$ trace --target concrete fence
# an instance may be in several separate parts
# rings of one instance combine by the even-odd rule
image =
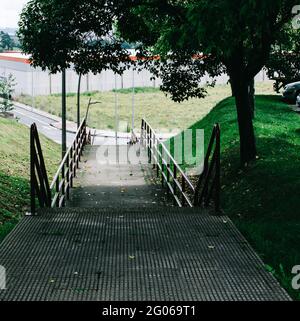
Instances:
[[[61,74],[51,74],[38,68],[34,69],[29,64],[25,62],[4,60],[0,60],[0,76],[5,77],[11,74],[16,78],[16,84],[15,95],[21,95],[21,94],[33,96],[54,94],[61,93]],[[117,88],[131,88],[133,83],[133,76],[135,87],[158,87],[162,84],[160,79],[151,80],[152,74],[146,70],[138,72],[129,69],[121,76],[117,76]],[[81,91],[109,91],[115,88],[115,75],[110,69],[99,74],[95,75],[91,73],[87,75],[83,76],[81,84]],[[71,69],[67,71],[67,93],[77,92],[78,80],[78,75]],[[255,80],[259,82],[268,80],[268,79],[264,71],[260,71]],[[217,84],[226,84],[228,81],[228,76],[224,74],[217,78]],[[210,78],[207,76],[202,78],[201,82],[204,83]]]

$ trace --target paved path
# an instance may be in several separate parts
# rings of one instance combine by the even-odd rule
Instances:
[[[103,301],[126,300],[149,301],[184,301],[188,300],[211,301],[277,301],[290,299],[271,274],[264,269],[263,263],[227,217],[215,217],[196,209],[164,208],[154,207],[142,209],[74,209],[50,210],[37,217],[25,217],[17,227],[5,240],[0,247],[0,262],[7,270],[7,291],[0,291],[0,300],[98,300]]]
[[[98,160],[104,157],[96,152],[99,147],[85,148],[85,155],[68,207],[64,209],[50,209],[41,211],[38,217],[25,217],[9,235],[0,246],[0,264],[7,270],[7,289],[0,291],[0,300],[53,300],[57,301],[80,300],[91,300],[112,301],[116,300],[161,301],[281,301],[291,300],[273,276],[265,270],[264,264],[232,223],[228,217],[217,217],[200,208],[179,208],[170,206],[160,185],[154,184],[153,172],[150,165],[144,162],[145,153],[141,158],[143,165],[101,165]]]
[[[166,196],[166,191],[162,190],[160,183],[156,179],[151,165],[147,163],[147,159],[142,151],[140,159],[141,163],[136,165],[128,164],[103,164],[103,158],[101,153],[102,147],[98,146],[86,147],[83,159],[80,165],[80,170],[74,182],[75,187],[71,193],[71,199],[67,206],[74,207],[92,207],[117,208],[125,207],[147,207],[164,206],[171,203]],[[139,151],[139,144],[132,147]]]

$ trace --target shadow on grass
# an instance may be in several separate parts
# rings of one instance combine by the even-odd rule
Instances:
[[[18,222],[22,216],[28,208],[29,204],[29,181],[26,179],[7,175],[0,171],[0,243],[4,238],[12,229]]]

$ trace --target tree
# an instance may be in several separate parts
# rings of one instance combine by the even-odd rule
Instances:
[[[5,112],[11,111],[13,108],[13,104],[11,100],[15,85],[15,79],[11,73],[7,78],[1,79],[0,80],[0,110],[2,113]]]
[[[4,33],[2,30],[0,33],[0,46],[1,46],[3,50],[13,50],[15,44],[13,40],[9,35],[10,34]]]
[[[125,67],[120,65],[120,61],[129,61],[128,53],[122,46],[122,42],[114,38],[112,31],[116,13],[122,6],[123,0],[113,0],[109,1],[103,0],[92,0],[88,1],[76,0],[31,0],[23,10],[19,24],[19,31],[18,35],[24,52],[31,55],[31,63],[34,67],[39,66],[44,70],[49,69],[51,74],[62,71],[62,130],[62,154],[64,155],[66,147],[66,118],[65,69],[73,67],[79,76],[89,73],[87,72],[99,73],[103,70],[110,69],[116,73],[121,74]],[[80,95],[80,82],[79,80],[78,95]],[[79,102],[78,104],[78,115],[79,113]]]
[[[289,83],[300,81],[300,35],[299,30],[293,29],[292,25],[288,25],[283,31],[280,38],[279,37],[272,47],[270,57],[266,65],[267,74],[269,78],[275,80],[274,87],[274,91],[279,92],[282,87]]]
[[[123,69],[120,66],[120,60],[124,61],[128,60],[128,53],[123,47],[123,41],[118,41],[112,33],[116,15],[122,8],[124,1],[120,0],[91,0],[87,1],[77,0],[31,0],[26,6],[21,14],[21,18],[19,22],[19,30],[18,34],[24,52],[31,55],[31,65],[40,67],[44,70],[48,68],[52,74],[63,70],[72,67],[76,70],[78,74],[85,74],[89,72],[97,73],[107,69],[111,69],[117,73],[122,73]]]
[[[205,90],[199,86],[199,79],[206,72],[214,78],[223,68],[229,76],[236,103],[240,142],[240,153],[241,163],[244,164],[256,158],[257,153],[254,130],[252,121],[253,113],[249,88],[254,77],[264,66],[268,60],[271,48],[292,16],[292,8],[298,1],[266,0],[221,0],[211,1],[207,0],[191,1],[142,0],[132,2],[127,6],[126,11],[119,19],[118,28],[126,40],[132,42],[142,41],[141,54],[159,55],[161,59],[159,65],[156,61],[154,68],[162,78],[163,82],[162,89],[170,94],[174,100],[179,101],[193,97],[205,97]]]

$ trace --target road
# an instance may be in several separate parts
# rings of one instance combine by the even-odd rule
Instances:
[[[15,106],[13,112],[15,116],[16,117],[17,117],[20,123],[30,127],[32,123],[36,123],[39,132],[43,134],[50,139],[59,144],[61,144],[61,130],[57,129],[50,125],[54,122],[54,120],[45,116],[43,116],[32,111]],[[67,144],[69,145],[71,144],[73,140],[75,135],[70,133],[67,133]]]
[[[29,108],[23,108],[15,105],[13,112],[18,119],[20,123],[30,127],[32,123],[36,123],[39,132],[45,135],[46,137],[59,144],[61,144],[61,139],[62,133],[60,129],[50,126],[56,121],[51,116],[47,117],[46,112],[44,116],[39,113],[36,113],[32,107],[31,111]],[[114,137],[96,136],[93,141],[94,145],[115,145],[116,141]],[[67,132],[67,146],[71,146],[76,134]],[[126,138],[118,138],[117,145],[126,145],[129,139]]]

